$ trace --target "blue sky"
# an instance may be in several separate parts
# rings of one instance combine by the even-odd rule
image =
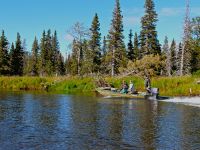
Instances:
[[[0,30],[4,29],[7,37],[10,42],[14,42],[16,38],[16,34],[18,31],[21,35],[22,39],[26,39],[27,49],[31,51],[31,46],[35,36],[40,40],[43,30],[51,29],[52,31],[57,29],[60,44],[60,48],[63,53],[66,53],[68,48],[67,47],[72,39],[67,33],[67,32],[74,23],[78,21],[82,23],[87,27],[90,27],[94,14],[98,13],[100,19],[102,36],[106,35],[110,27],[115,0],[1,0],[0,19]],[[159,21],[157,22],[158,37],[161,43],[163,42],[165,36],[167,35],[170,39],[175,38],[175,40],[180,41],[182,37],[182,30],[184,18],[185,6],[185,0],[154,0]],[[127,41],[128,32],[131,28],[134,32],[140,32],[140,19],[144,13],[144,0],[121,0],[121,7],[123,15],[125,41]],[[200,16],[200,0],[190,0],[191,17]]]

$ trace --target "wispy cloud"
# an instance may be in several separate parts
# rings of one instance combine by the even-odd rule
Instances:
[[[67,42],[71,43],[74,39],[70,34],[66,34],[66,36],[64,37]]]
[[[125,25],[130,26],[138,25],[140,22],[140,17],[134,16],[126,16],[125,18],[124,16],[124,21]]]
[[[184,12],[184,8],[162,8],[159,13],[160,16],[177,16],[183,13]]]
[[[176,17],[174,16],[184,15],[186,8],[184,7],[175,8],[171,8],[167,7],[169,8],[162,8],[159,12],[158,14],[161,16],[165,16],[174,17],[172,16]],[[200,7],[191,7],[190,10],[191,15],[200,15]]]
[[[144,13],[144,9],[142,8],[128,8],[123,10],[124,18],[124,24],[127,26],[135,26],[140,24],[141,17],[142,17]]]

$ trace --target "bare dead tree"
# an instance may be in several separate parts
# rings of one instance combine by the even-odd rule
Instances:
[[[89,29],[88,29],[85,27],[84,27],[83,23],[77,22],[71,27],[71,28],[68,32],[68,34],[74,38],[77,44],[78,53],[77,54],[77,61],[78,67],[77,65],[78,71],[78,75],[80,75],[81,65],[80,67],[81,63],[81,53],[83,40],[89,37],[90,33],[89,35]]]
[[[190,13],[190,9],[189,0],[186,0],[186,12],[185,16],[184,29],[183,44],[183,48],[181,56],[180,71],[180,76],[185,75],[183,74],[188,74],[190,73],[191,63],[190,65],[191,57],[191,53],[190,46],[191,32],[190,17],[189,18]]]

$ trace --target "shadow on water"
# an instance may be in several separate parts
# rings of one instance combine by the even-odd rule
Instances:
[[[105,99],[88,94],[70,94],[23,92],[0,92],[0,143],[2,149],[147,149],[151,150],[158,149],[196,149],[200,148],[200,134],[199,130],[200,124],[200,109],[194,108],[187,106],[155,101],[118,99]]]

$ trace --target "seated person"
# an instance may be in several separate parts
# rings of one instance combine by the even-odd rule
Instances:
[[[128,92],[128,88],[129,90],[128,85],[125,81],[123,81],[122,86],[120,93],[123,94],[127,94]]]
[[[130,81],[128,92],[130,92],[132,94],[137,94],[137,90],[136,92],[134,85],[132,81]]]
[[[148,94],[151,94],[151,82],[149,77],[147,75],[145,78],[145,88]]]

